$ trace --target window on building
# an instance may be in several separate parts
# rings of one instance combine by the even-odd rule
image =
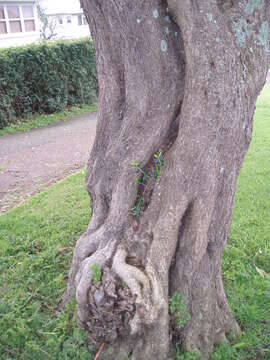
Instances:
[[[63,23],[63,19],[60,15],[58,18],[58,22],[61,26]]]
[[[88,25],[86,17],[83,15],[78,15],[78,24],[79,26],[84,25]]]
[[[22,5],[18,6],[12,5],[4,5],[0,7],[0,34],[16,33],[27,32],[31,32],[36,30],[35,23],[34,11],[33,6],[29,5]]]
[[[0,34],[6,34],[7,32],[7,28],[6,24],[5,15],[4,7],[2,6],[0,6]]]
[[[5,16],[7,20],[7,24],[6,22],[7,27],[9,27],[9,32],[13,33],[17,33],[22,32],[22,27],[20,13],[20,8],[19,6],[15,6],[9,5],[10,6],[6,6],[6,11]]]
[[[34,15],[33,6],[25,5],[23,6],[22,7],[22,13],[24,21],[24,27],[26,32],[33,31],[35,31],[35,24]]]
[[[70,24],[71,24],[72,20],[71,16],[67,16],[67,23]]]

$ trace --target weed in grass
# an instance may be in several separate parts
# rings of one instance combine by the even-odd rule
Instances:
[[[197,352],[188,352],[180,351],[182,350],[178,347],[177,346],[176,356],[176,360],[202,360],[200,354]]]

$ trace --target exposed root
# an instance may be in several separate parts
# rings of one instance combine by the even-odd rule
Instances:
[[[131,290],[132,294],[137,296],[137,303],[142,302],[144,295],[149,294],[150,290],[150,286],[149,281],[146,275],[142,271],[137,268],[126,263],[127,253],[123,247],[119,247],[114,257],[112,268],[116,273],[128,286]]]
[[[119,338],[124,339],[129,333],[129,323],[135,312],[135,299],[131,294],[130,290],[110,268],[105,266],[103,270],[102,278],[99,284],[91,284],[88,295],[88,318],[86,323],[84,324],[89,333],[92,340],[92,345],[100,344],[101,341],[105,341],[108,344],[114,344]]]
[[[63,295],[57,311],[59,314],[66,305],[66,304],[70,302],[75,295],[75,282],[74,284],[76,274],[77,274],[82,261],[90,255],[90,254],[95,253],[98,247],[99,240],[100,240],[98,236],[94,236],[90,237],[87,231],[80,238],[77,242],[75,248],[73,256],[72,263],[69,274],[69,278],[66,291]]]
[[[136,296],[136,311],[134,316],[130,322],[130,332],[131,338],[136,338],[137,340],[133,347],[133,352],[132,359],[140,360],[141,359],[148,359],[163,360],[167,358],[169,345],[168,318],[168,305],[167,298],[164,300],[162,285],[156,271],[149,260],[146,270],[142,271],[137,268],[126,263],[127,253],[123,247],[119,247],[115,255],[113,263],[113,269],[127,284],[130,288],[132,294]],[[159,339],[159,346],[155,343],[154,339]]]
[[[87,321],[89,315],[88,313],[89,309],[88,304],[88,292],[91,286],[92,274],[92,269],[93,265],[97,265],[101,270],[105,266],[106,262],[109,262],[112,257],[113,252],[115,247],[116,242],[115,240],[108,243],[104,248],[99,250],[88,258],[83,261],[80,268],[75,277],[76,297],[78,308],[78,321],[83,324]]]

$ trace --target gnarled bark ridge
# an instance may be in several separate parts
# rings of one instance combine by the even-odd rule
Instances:
[[[227,333],[239,333],[239,328],[228,305],[222,282],[221,261],[230,226],[237,178],[251,139],[253,115],[257,96],[264,85],[269,61],[269,45],[268,32],[270,13],[269,1],[173,0],[106,0],[81,0],[82,5],[90,25],[96,52],[99,83],[99,117],[95,143],[89,160],[86,185],[92,200],[93,214],[88,229],[76,244],[70,274],[67,298],[76,295],[79,323],[88,330],[93,343],[107,342],[102,357],[121,359],[127,356],[135,360],[162,360],[173,358],[172,341],[176,336],[187,351],[199,351],[204,358],[208,358],[213,346],[226,338]],[[189,317],[179,330],[174,317],[169,315],[169,298],[176,292],[183,297]],[[154,177],[154,155],[162,152],[164,165],[159,176]],[[144,203],[139,206],[140,217],[136,218],[131,211],[143,197]],[[94,285],[92,279],[96,268],[102,271],[100,281]],[[137,181],[140,173],[147,173],[149,178]],[[136,160],[137,166],[130,166]]]

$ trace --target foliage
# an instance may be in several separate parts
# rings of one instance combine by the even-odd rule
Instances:
[[[135,168],[137,177],[136,178],[136,184],[139,186],[143,186],[143,189],[138,196],[136,202],[135,207],[134,207],[130,210],[133,216],[137,217],[135,218],[140,218],[142,215],[143,209],[145,205],[145,201],[144,194],[150,178],[156,179],[154,180],[158,182],[159,182],[161,177],[161,170],[164,165],[164,161],[163,159],[162,152],[158,152],[160,153],[154,154],[154,173],[152,177],[151,173],[149,176],[145,170],[137,160],[134,160],[131,164],[131,166]]]
[[[33,116],[22,120],[15,123],[11,124],[3,129],[0,129],[0,137],[3,136],[20,132],[26,132],[35,129],[40,128],[63,121],[67,121],[72,118],[80,115],[87,114],[90,112],[97,112],[97,104],[89,105],[85,104],[78,107],[67,108],[63,111],[57,112],[49,115],[47,114],[36,114]]]
[[[137,177],[136,180],[136,184],[145,186],[147,185],[148,177],[147,173],[146,172],[141,166],[138,161],[134,160],[131,164],[132,168],[133,166],[136,170]]]
[[[24,204],[7,213],[0,216],[0,354],[0,358],[12,360],[43,360],[47,359],[68,360],[74,359],[83,360],[95,359],[84,344],[85,333],[76,327],[74,303],[70,305],[59,317],[55,317],[55,310],[64,290],[75,242],[88,225],[90,212],[88,195],[84,189],[84,173],[79,173],[62,181],[30,199]],[[235,315],[243,331],[243,335],[229,343],[222,343],[211,356],[211,360],[266,360],[270,358],[270,282],[268,277],[261,277],[253,263],[256,255],[256,266],[270,274],[270,244],[269,240],[270,228],[269,216],[270,210],[270,159],[269,154],[270,132],[270,86],[267,85],[258,101],[255,115],[254,134],[251,146],[240,175],[236,197],[234,214],[230,236],[223,260],[223,275],[226,293]],[[187,354],[178,350],[177,360],[191,360],[194,354]]]
[[[202,360],[200,354],[197,352],[182,352],[177,346],[176,359],[177,360]]]
[[[180,329],[186,325],[190,319],[190,314],[188,313],[183,294],[179,293],[180,292],[175,292],[171,297],[169,301],[169,305],[170,313],[176,317],[176,322],[179,329]]]
[[[92,282],[95,286],[96,285],[101,281],[101,278],[102,274],[100,269],[98,265],[97,264],[93,264],[95,265],[92,265],[91,269],[92,275]]]
[[[160,183],[161,171],[162,167],[164,166],[164,162],[162,154],[162,152],[158,152],[160,153],[154,155],[155,168],[154,172],[154,176],[158,183],[159,181]]]
[[[88,40],[61,42],[49,44],[34,45],[23,47],[4,49],[0,51],[0,129],[19,119],[24,118],[35,113],[45,113],[50,114],[54,112],[63,110],[68,107],[93,103],[96,99],[97,86],[95,61],[92,43]]]
[[[144,197],[142,196],[141,196],[137,199],[135,207],[131,209],[131,211],[132,215],[136,217],[136,218],[140,218],[142,214],[143,209],[145,201]]]

